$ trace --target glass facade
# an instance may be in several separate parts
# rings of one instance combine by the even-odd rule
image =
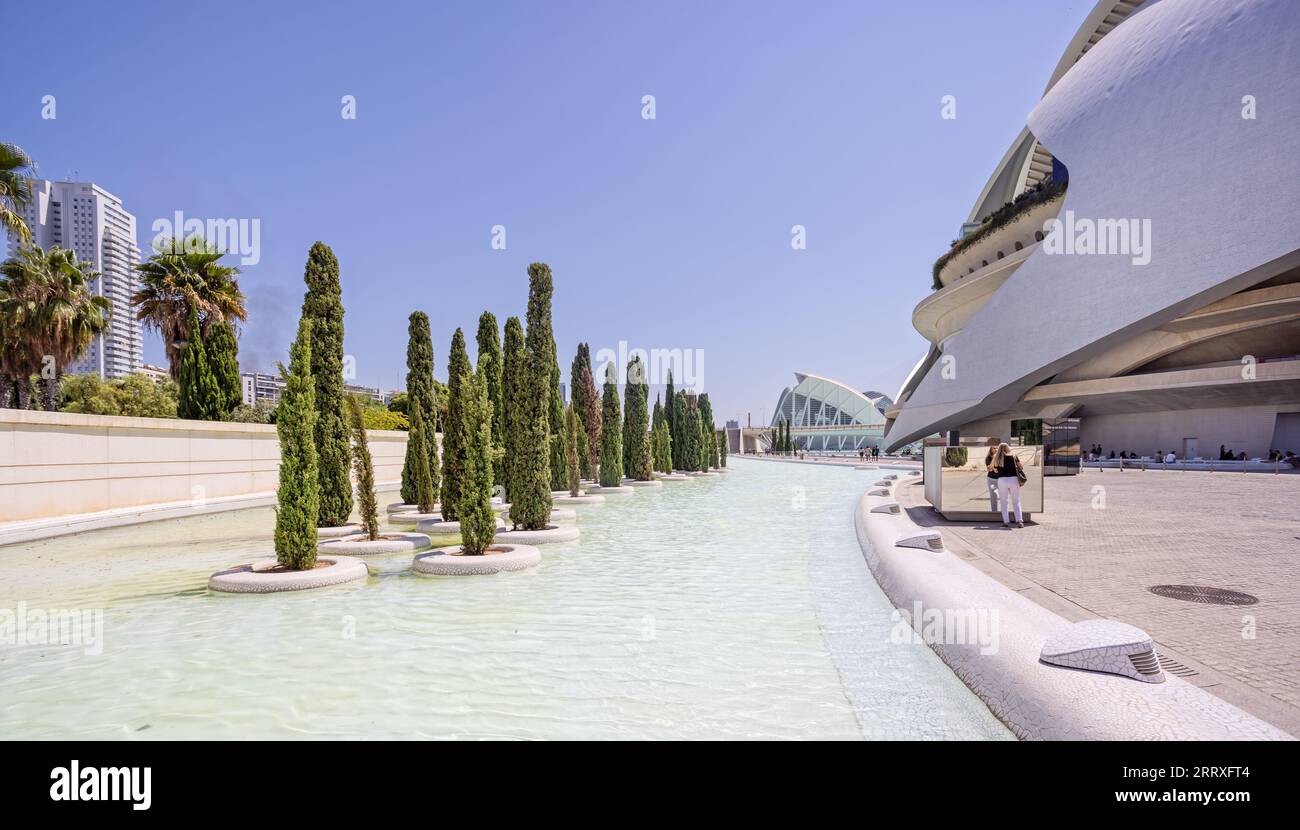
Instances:
[[[876,393],[861,393],[831,379],[796,372],[796,386],[782,390],[770,425],[789,424],[792,438],[798,450],[816,453],[844,453],[855,454],[860,450],[882,446],[885,421],[883,410],[890,402],[887,397]]]

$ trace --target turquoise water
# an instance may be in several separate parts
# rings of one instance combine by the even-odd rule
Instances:
[[[372,559],[368,582],[305,593],[252,596],[210,595],[205,581],[213,570],[269,555],[273,512],[257,509],[147,524],[0,548],[0,609],[103,609],[102,654],[80,645],[0,645],[0,737],[7,738],[685,738],[1007,738],[1007,731],[925,645],[891,643],[891,606],[869,575],[853,532],[852,511],[871,474],[817,466],[733,459],[734,473],[676,483],[578,507],[581,541],[542,547],[544,563],[526,572],[476,577],[418,577],[409,573],[410,553]]]

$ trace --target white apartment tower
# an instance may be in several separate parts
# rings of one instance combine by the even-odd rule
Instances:
[[[108,299],[113,307],[110,325],[66,371],[76,374],[98,373],[103,378],[120,378],[139,371],[142,366],[142,329],[130,299],[139,286],[134,266],[141,260],[136,241],[136,218],[124,210],[120,199],[93,183],[81,182],[33,180],[32,198],[23,215],[31,230],[34,243],[44,248],[59,246],[73,251],[80,260],[90,262],[100,276],[91,282],[90,291]],[[10,238],[10,254],[16,252],[17,240]]]

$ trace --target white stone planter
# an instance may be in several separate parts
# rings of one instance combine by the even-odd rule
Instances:
[[[311,570],[299,571],[277,570],[278,564],[275,559],[267,559],[249,564],[239,565],[213,574],[208,581],[208,588],[213,591],[227,593],[268,593],[305,590],[327,587],[367,579],[369,572],[363,561],[345,556],[324,555],[317,558],[317,567]]]
[[[350,523],[336,527],[317,527],[317,540],[330,540],[362,533],[364,528],[358,523]]]
[[[414,512],[418,510],[418,505],[399,502],[386,505],[386,512],[390,514],[409,512]]]
[[[692,481],[691,477],[683,473],[675,472],[670,474],[666,474],[660,473],[656,474],[659,481],[670,482]]]
[[[586,494],[574,497],[566,494],[562,496],[552,496],[553,505],[558,503],[569,504],[591,504],[600,503],[605,501],[605,496],[594,494]]]
[[[577,511],[569,508],[553,508],[550,514],[550,522],[558,524],[561,523],[570,523],[576,521],[577,517]]]
[[[663,487],[662,482],[656,479],[647,480],[645,481],[625,478],[621,481],[624,486],[637,487]]]
[[[480,575],[522,570],[540,564],[541,552],[531,545],[494,543],[491,547],[498,549],[473,556],[462,555],[460,546],[445,547],[415,556],[411,568],[414,573],[427,575]]]
[[[416,528],[418,532],[435,538],[450,537],[459,537],[461,533],[461,525],[459,521],[445,521],[439,516],[423,519],[417,523]],[[504,521],[499,517],[495,517],[495,524],[497,528],[504,527]]]
[[[435,511],[430,513],[409,512],[389,514],[388,523],[394,525],[414,527],[422,521],[429,520],[441,520],[442,517],[440,512]]]
[[[603,487],[591,487],[590,493],[597,495],[623,495],[635,493],[635,488],[624,485],[619,486]]]
[[[532,545],[573,541],[578,539],[580,535],[579,528],[575,525],[562,525],[548,524],[544,529],[536,530],[518,530],[500,529],[495,533],[494,543]]]
[[[724,467],[713,468],[713,472],[725,474],[733,472],[733,468]]]
[[[427,535],[417,533],[391,532],[381,532],[378,539],[370,540],[365,534],[337,539],[326,540],[318,543],[318,552],[351,556],[367,556],[416,551],[429,546],[431,541]]]

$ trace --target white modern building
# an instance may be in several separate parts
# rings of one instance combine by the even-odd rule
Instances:
[[[32,232],[33,242],[43,248],[57,246],[72,250],[80,260],[89,262],[100,275],[89,287],[92,292],[108,299],[112,308],[111,324],[66,371],[75,374],[97,374],[104,378],[120,378],[137,372],[144,362],[142,329],[130,300],[139,286],[134,266],[141,260],[136,240],[136,218],[124,209],[120,199],[94,183],[62,181],[33,180],[32,197],[23,215]],[[16,252],[18,244],[16,239],[10,238],[10,256]]]
[[[284,379],[278,374],[259,372],[241,372],[242,394],[242,402],[247,405],[254,405],[262,401],[277,404],[286,385]],[[344,389],[345,393],[358,395],[386,405],[394,393],[385,393],[376,387],[368,387],[352,384],[345,384]]]
[[[770,425],[789,424],[791,437],[798,450],[817,453],[853,453],[881,445],[886,421],[884,411],[891,402],[889,398],[877,392],[859,392],[844,384],[824,377],[805,373],[795,373],[796,385],[783,390],[778,400]]]
[[[1088,15],[1052,73],[1044,94],[965,218],[961,237],[933,266],[933,292],[915,307],[912,324],[931,344],[889,408],[885,443],[892,448],[936,433],[1005,439],[1021,429],[1068,436],[1073,443],[1148,456],[1173,451],[1179,458],[1216,458],[1221,445],[1238,456],[1266,457],[1271,449],[1300,451],[1300,187],[1300,5],[1292,0],[1101,0]]]

